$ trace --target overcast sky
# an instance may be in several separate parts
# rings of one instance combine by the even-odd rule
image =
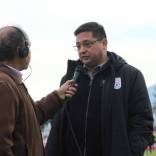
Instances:
[[[104,27],[106,31],[108,39],[108,50],[113,51],[120,55],[130,64],[140,69],[144,75],[148,87],[156,83],[156,4],[155,0],[5,0],[1,0],[0,19],[0,26],[11,25],[19,25],[27,32],[32,43],[31,49],[32,53],[32,58],[31,63],[32,69],[32,73],[29,78],[25,82],[29,91],[33,98],[38,99],[53,90],[58,88],[61,77],[66,73],[66,63],[68,59],[78,59],[77,53],[72,46],[75,45],[75,38],[73,33],[76,28],[83,23],[91,21],[95,21],[101,23]],[[27,73],[29,73],[29,69]]]

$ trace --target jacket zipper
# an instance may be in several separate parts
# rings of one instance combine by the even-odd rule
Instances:
[[[86,156],[87,142],[87,131],[88,117],[89,107],[90,103],[90,99],[92,88],[93,81],[94,77],[90,77],[89,88],[90,86],[89,90],[89,94],[88,95],[86,108],[85,119],[85,130],[84,134],[85,132],[84,141],[84,147],[83,156]]]

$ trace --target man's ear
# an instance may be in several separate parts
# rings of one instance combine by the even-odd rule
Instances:
[[[106,50],[107,50],[107,45],[108,43],[106,38],[104,38],[104,40],[103,38],[101,42],[102,42],[103,49]]]
[[[15,56],[18,57],[19,57],[20,53],[19,55],[20,51],[20,48],[21,50],[20,46],[17,46],[15,50]]]
[[[108,42],[106,38],[105,38],[101,40],[103,41],[102,42],[104,46],[107,46]]]

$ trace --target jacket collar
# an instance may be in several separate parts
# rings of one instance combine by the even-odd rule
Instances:
[[[107,54],[109,59],[106,64],[108,64],[111,68],[113,71],[114,72],[115,72],[120,69],[120,66],[121,68],[123,64],[127,64],[125,60],[123,58],[116,54],[117,53],[107,51]],[[68,60],[68,64],[67,73],[71,71],[74,71],[77,65],[81,65],[83,68],[83,63],[79,60]],[[104,65],[105,66],[100,66],[102,67],[101,69],[106,66]]]
[[[5,73],[11,77],[13,79],[14,79],[15,82],[19,84],[23,83],[22,82],[22,76],[21,72],[14,68],[3,64],[0,64],[0,71],[1,71]]]

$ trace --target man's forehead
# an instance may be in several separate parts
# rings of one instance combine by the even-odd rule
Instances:
[[[81,42],[85,40],[90,40],[94,39],[92,32],[81,32],[83,33],[79,33],[76,37],[76,42]]]

